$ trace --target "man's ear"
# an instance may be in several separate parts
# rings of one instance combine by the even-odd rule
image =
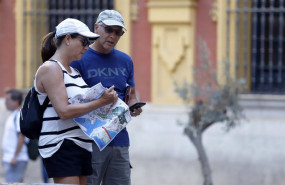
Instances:
[[[96,22],[94,25],[94,32],[98,34],[98,31],[97,31],[99,27],[99,26]]]

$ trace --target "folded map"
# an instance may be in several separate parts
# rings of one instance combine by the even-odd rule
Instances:
[[[125,128],[128,123],[131,119],[131,117],[128,105],[119,98],[115,103],[103,106],[92,111],[80,117],[74,118],[74,120],[80,127],[86,135],[93,139],[101,151],[110,143],[121,130]],[[68,100],[71,104],[75,104],[87,102],[94,100],[99,98],[107,88],[103,87],[101,83],[99,83],[87,90],[85,94],[80,94]]]

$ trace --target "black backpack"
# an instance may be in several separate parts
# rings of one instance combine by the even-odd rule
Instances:
[[[28,143],[26,143],[27,147],[27,151],[29,158],[29,159],[34,160],[36,160],[37,159],[39,155],[38,144],[38,139],[30,139]]]
[[[30,140],[26,143],[27,149],[27,154],[28,152],[29,159],[34,160],[36,160],[39,155],[38,146],[38,139],[28,139]],[[17,127],[17,118],[15,114],[14,119],[14,126],[16,130]],[[17,138],[18,136],[18,132],[16,132]]]
[[[40,105],[37,95],[38,94],[33,86],[29,91],[25,98],[25,100],[22,109],[21,107],[20,118],[20,127],[21,133],[30,139],[37,139],[39,138],[42,126],[43,118],[43,114],[48,105],[49,99],[47,96],[43,104],[44,105]]]

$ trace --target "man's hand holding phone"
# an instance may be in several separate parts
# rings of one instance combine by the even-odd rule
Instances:
[[[140,114],[142,111],[141,107],[145,105],[147,103],[143,102],[138,102],[134,104],[129,107],[129,109],[132,117],[133,115],[134,117],[138,115],[140,115]]]

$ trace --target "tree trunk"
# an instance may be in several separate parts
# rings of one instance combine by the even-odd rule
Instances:
[[[204,184],[202,185],[213,185],[212,177],[211,172],[210,166],[207,155],[206,154],[204,147],[202,143],[202,133],[200,132],[198,132],[197,135],[193,136],[194,135],[188,135],[190,139],[194,145],[197,150],[197,151],[199,158],[200,163],[202,172],[204,179]]]

